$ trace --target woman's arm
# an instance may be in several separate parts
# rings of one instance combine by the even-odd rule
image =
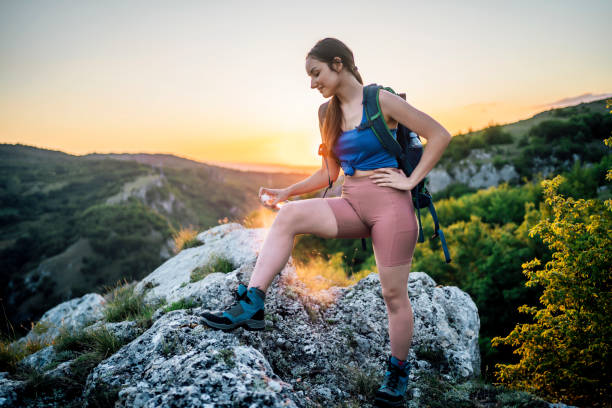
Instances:
[[[379,96],[379,100],[382,111],[406,127],[427,139],[427,145],[419,162],[410,177],[416,186],[427,175],[440,159],[444,151],[451,140],[451,135],[444,127],[431,117],[423,112],[416,109],[399,96],[391,93],[381,88]]]
[[[328,185],[328,180],[326,170],[324,173],[323,169],[316,170],[316,172],[306,179],[301,181],[286,188],[288,196],[292,196],[299,195],[307,193],[318,190]]]

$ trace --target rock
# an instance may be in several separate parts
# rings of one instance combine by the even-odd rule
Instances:
[[[189,407],[227,406],[257,403],[268,406],[279,406],[291,396],[291,386],[276,376],[262,354],[254,348],[240,345],[236,335],[210,330],[204,325],[200,317],[188,314],[184,309],[165,314],[146,332],[97,366],[87,379],[85,397],[98,389],[111,389],[118,386],[122,388],[116,407],[141,407],[162,406]],[[291,402],[288,407],[296,406]]]
[[[77,330],[96,316],[99,321],[87,326],[86,331],[104,327],[128,343],[94,368],[87,378],[83,400],[99,394],[109,393],[117,397],[117,407],[145,407],[160,406],[193,407],[242,406],[305,407],[315,403],[324,406],[335,406],[347,398],[355,386],[355,375],[375,381],[382,378],[387,357],[390,352],[387,311],[383,298],[378,274],[372,273],[350,287],[334,287],[314,294],[298,279],[291,257],[287,265],[273,281],[266,295],[266,331],[250,332],[241,328],[228,333],[207,328],[201,317],[204,312],[224,308],[233,302],[235,290],[240,282],[248,282],[267,229],[247,229],[238,224],[224,224],[197,235],[204,245],[181,251],[139,282],[135,289],[149,301],[167,297],[168,303],[188,297],[196,301],[197,307],[163,313],[158,309],[152,326],[143,332],[132,322],[107,323],[101,320],[101,297],[74,299],[45,313],[55,322],[61,314]],[[414,366],[411,379],[433,371],[453,381],[478,376],[480,361],[478,346],[479,319],[477,309],[468,295],[455,287],[440,287],[424,272],[412,272],[406,289],[412,303],[415,319],[413,346],[408,357]],[[191,270],[212,260],[215,255],[228,258],[237,267],[228,273],[214,272],[195,283],[189,283]],[[46,373],[51,376],[71,376],[69,361]],[[51,352],[42,350],[38,356],[30,356],[29,363],[41,365]],[[19,388],[7,383],[0,396]],[[79,314],[79,304],[91,305]]]
[[[64,302],[45,312],[35,327],[25,336],[16,341],[17,343],[24,344],[28,341],[41,341],[50,344],[60,333],[60,328],[64,328],[70,331],[78,330],[103,318],[102,312],[105,302],[104,298],[100,295],[95,293],[91,293],[77,298]]]
[[[43,368],[51,363],[56,355],[56,353],[53,346],[48,346],[28,356],[21,360],[19,364],[35,369],[42,370]]]
[[[142,330],[135,321],[128,321],[108,323],[107,322],[99,321],[92,325],[85,328],[85,330],[89,331],[93,331],[101,329],[105,329],[117,337],[119,341],[127,343],[142,334]]]
[[[453,182],[459,182],[478,189],[492,186],[496,186],[502,182],[506,182],[518,180],[519,176],[514,167],[509,164],[504,165],[501,170],[496,169],[492,162],[492,155],[480,149],[473,149],[468,157],[459,161],[452,169],[453,177]],[[430,191],[436,193],[435,184]]]
[[[151,301],[156,298],[165,298],[169,304],[184,298],[195,300],[208,307],[213,308],[219,307],[231,299],[233,295],[220,290],[235,282],[228,282],[225,273],[216,272],[206,276],[206,282],[202,280],[191,283],[190,278],[191,273],[194,269],[207,265],[217,256],[228,260],[237,268],[239,278],[248,271],[252,270],[256,261],[258,251],[265,237],[266,230],[262,228],[258,229],[247,229],[236,223],[228,223],[210,229],[197,235],[197,239],[201,241],[203,245],[183,250],[160,266],[136,285],[135,291],[139,293],[145,292],[145,287],[151,287],[146,293],[146,300]],[[214,295],[221,294],[220,298]]]
[[[4,372],[0,372],[0,407],[14,407],[19,395],[22,391],[26,382],[20,381],[16,381],[8,378],[8,373]]]

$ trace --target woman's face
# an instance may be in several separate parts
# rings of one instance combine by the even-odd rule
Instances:
[[[325,98],[332,96],[334,93],[339,81],[339,73],[330,69],[327,63],[318,60],[311,57],[307,57],[305,66],[307,74],[311,77],[311,89],[318,89]],[[341,69],[341,63],[334,63],[334,67],[337,69]]]

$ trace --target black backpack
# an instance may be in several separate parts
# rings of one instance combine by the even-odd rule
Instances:
[[[423,146],[418,135],[398,122],[397,140],[393,137],[384,120],[379,103],[379,90],[384,89],[396,95],[393,89],[372,83],[363,87],[364,93],[363,97],[367,121],[357,129],[361,130],[370,127],[384,148],[392,154],[398,160],[398,166],[406,176],[410,176],[422,157]],[[434,224],[434,234],[430,239],[440,238],[445,257],[446,263],[450,263],[451,261],[444,235],[440,227],[431,196],[426,187],[428,181],[425,177],[411,191],[413,203],[418,215],[419,229],[419,235],[418,242],[424,242],[424,237],[420,214],[420,208],[429,208]],[[321,145],[319,149],[319,155],[326,155],[325,145]],[[328,169],[329,186],[325,189],[324,198],[332,184]],[[362,249],[366,249],[365,241],[362,237]],[[405,99],[405,94],[399,95]]]

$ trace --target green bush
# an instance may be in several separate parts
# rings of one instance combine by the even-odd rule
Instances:
[[[486,145],[496,145],[509,144],[513,143],[513,137],[508,133],[503,131],[502,126],[496,125],[498,126],[491,126],[484,129],[482,136],[483,140]]]
[[[539,306],[521,306],[518,310],[533,317],[534,323],[519,324],[505,337],[493,338],[493,346],[501,345],[512,346],[521,359],[517,364],[497,364],[499,380],[511,387],[536,393],[554,401],[561,400],[582,406],[598,405],[604,402],[609,394],[612,349],[609,342],[612,337],[612,277],[610,273],[612,269],[611,235],[612,225],[612,200],[605,201],[564,198],[558,194],[558,188],[564,177],[558,176],[551,180],[542,182],[545,190],[546,204],[550,206],[551,218],[544,217],[530,231],[530,236],[540,236],[553,253],[552,259],[540,269],[541,262],[537,257],[522,265],[528,280],[526,285],[530,287],[541,286],[543,290]]]

